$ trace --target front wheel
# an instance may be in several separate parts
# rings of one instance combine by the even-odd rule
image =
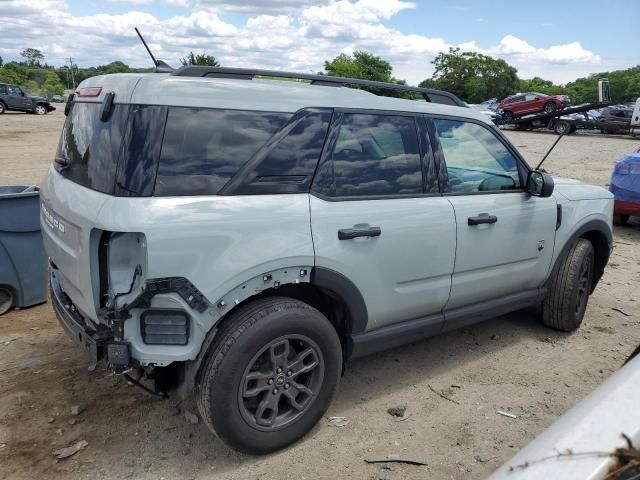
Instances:
[[[615,215],[613,216],[613,220],[614,224],[622,225],[626,225],[628,223],[630,216],[625,214],[618,214],[620,215]]]
[[[547,326],[559,330],[568,332],[577,329],[583,320],[592,286],[594,271],[594,251],[591,242],[586,239],[580,238],[575,242],[555,273],[551,281],[547,295],[543,302],[542,315],[543,323]]]
[[[544,106],[544,112],[548,114],[555,112],[557,109],[557,107],[555,103],[553,102],[547,102]]]
[[[286,298],[268,298],[256,301],[240,309],[227,320],[218,333],[220,339],[212,347],[197,383],[197,394],[199,410],[207,425],[224,441],[236,449],[247,453],[262,454],[280,449],[301,438],[316,424],[329,406],[339,378],[342,366],[341,344],[333,326],[318,310],[297,300]]]
[[[512,123],[514,120],[514,114],[510,111],[504,111],[503,115],[502,116],[503,123],[507,123],[505,124]]]
[[[35,106],[34,112],[35,114],[40,115],[44,115],[47,113],[47,109],[44,105],[40,104],[39,104]]]

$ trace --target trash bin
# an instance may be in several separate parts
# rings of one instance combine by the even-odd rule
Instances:
[[[25,307],[45,302],[47,298],[47,264],[40,227],[39,187],[35,186],[21,185],[0,186],[0,315],[7,312],[11,307]]]

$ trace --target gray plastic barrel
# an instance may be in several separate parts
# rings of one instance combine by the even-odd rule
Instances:
[[[40,224],[39,188],[35,186],[19,185],[0,186],[0,315],[13,307],[25,307],[45,302],[47,298],[47,261],[42,239]]]

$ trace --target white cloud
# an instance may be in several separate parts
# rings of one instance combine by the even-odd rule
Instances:
[[[394,76],[415,85],[432,74],[433,68],[430,62],[440,52],[455,46],[505,59],[517,68],[521,77],[539,76],[559,82],[565,82],[603,68],[601,56],[584,48],[579,42],[541,48],[511,34],[505,35],[496,46],[483,46],[472,40],[455,45],[446,39],[419,34],[407,34],[387,25],[387,21],[402,11],[416,9],[415,3],[398,0],[245,0],[197,0],[199,4],[183,14],[162,20],[152,14],[133,10],[122,14],[74,15],[65,0],[1,0],[3,26],[0,30],[0,54],[5,60],[18,59],[20,51],[26,47],[40,48],[51,64],[62,64],[64,57],[73,56],[82,67],[121,60],[134,66],[148,66],[150,62],[133,29],[137,25],[157,57],[177,66],[178,60],[190,51],[211,53],[225,66],[266,68],[310,72],[322,70],[324,61],[343,53],[350,53],[357,49],[364,49],[389,61],[394,67]],[[240,12],[244,9],[260,9],[261,14],[249,14],[242,25],[234,25],[225,19],[225,12]],[[172,2],[178,5],[189,4],[189,0],[125,0],[130,2]],[[56,10],[56,16],[46,13]]]

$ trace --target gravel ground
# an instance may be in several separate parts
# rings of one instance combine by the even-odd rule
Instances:
[[[628,226],[615,228],[616,247],[606,273],[590,301],[583,326],[574,334],[562,334],[542,327],[531,310],[519,312],[354,362],[346,372],[327,416],[345,416],[349,423],[341,427],[331,426],[325,418],[305,439],[285,451],[262,457],[245,456],[232,451],[211,435],[201,420],[197,425],[188,421],[184,412],[196,412],[192,401],[162,400],[148,395],[101,368],[89,372],[87,359],[64,336],[48,304],[9,313],[0,319],[0,479],[48,478],[233,479],[325,478],[404,479],[483,479],[616,370],[640,342],[640,310],[637,306],[640,287],[640,222]],[[38,183],[51,163],[64,117],[60,110],[44,117],[20,114],[0,115],[0,183]],[[562,140],[545,165],[550,172],[605,186],[614,160],[637,145],[638,140],[575,134]],[[531,163],[537,163],[556,137],[548,133],[506,132]],[[86,440],[89,445],[70,459],[55,462],[53,451]],[[394,456],[425,462],[424,466],[364,463],[366,459],[379,459]],[[407,406],[407,418],[400,422],[386,412],[392,406]],[[74,405],[87,407],[78,416],[70,415]],[[497,415],[497,410],[513,413],[517,419]]]

